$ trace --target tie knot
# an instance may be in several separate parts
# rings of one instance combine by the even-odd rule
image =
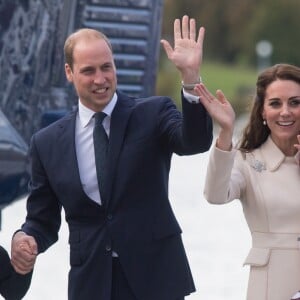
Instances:
[[[95,122],[95,124],[102,123],[104,119],[107,115],[106,113],[102,112],[98,112],[94,114]]]

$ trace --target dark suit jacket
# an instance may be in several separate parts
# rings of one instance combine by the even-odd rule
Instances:
[[[71,269],[69,276],[69,299],[92,300],[109,300],[111,273],[111,250],[116,251],[132,289],[139,300],[172,300],[194,291],[194,285],[181,238],[181,229],[177,222],[168,199],[168,183],[171,157],[173,152],[182,155],[189,155],[209,150],[212,140],[212,124],[209,116],[201,104],[193,104],[183,101],[183,116],[168,97],[151,97],[143,99],[132,99],[118,92],[118,100],[111,117],[109,144],[109,168],[107,184],[104,195],[106,207],[99,206],[84,193],[80,180],[75,149],[75,125],[77,110],[34,135],[31,142],[32,173],[31,190],[28,200],[28,214],[22,229],[37,240],[39,252],[43,252],[57,240],[62,206],[69,226],[70,259]]]
[[[7,300],[18,300],[22,299],[28,290],[31,282],[32,272],[25,275],[22,275],[15,272],[11,264],[9,256],[7,252],[4,248],[0,246],[0,294]]]

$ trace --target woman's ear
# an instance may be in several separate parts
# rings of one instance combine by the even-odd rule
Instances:
[[[265,114],[265,112],[263,108],[261,115],[262,115],[262,119],[265,120],[266,119]]]

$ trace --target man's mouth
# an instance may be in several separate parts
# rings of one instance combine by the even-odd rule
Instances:
[[[107,88],[97,88],[99,89],[96,89],[95,88],[94,93],[98,94],[102,94],[104,93],[109,89]]]

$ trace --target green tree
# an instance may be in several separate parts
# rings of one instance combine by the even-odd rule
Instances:
[[[249,33],[248,48],[254,49],[254,44],[260,40],[267,40],[271,42],[273,46],[272,64],[283,62],[295,64],[300,66],[300,54],[299,56],[300,37],[299,33],[300,23],[299,13],[300,9],[300,0],[265,0],[260,2],[256,10]],[[249,52],[249,54],[254,62],[254,50],[252,50],[252,56]]]
[[[173,34],[173,22],[175,18],[180,18],[185,14],[195,18],[199,24],[205,27],[207,32],[204,46],[204,51],[205,59],[211,59],[228,63],[246,63],[256,65],[255,47],[257,42],[262,39],[267,39],[273,44],[274,48],[273,63],[283,61],[300,65],[300,58],[297,47],[300,43],[300,36],[297,31],[300,26],[300,20],[299,16],[300,6],[300,0],[200,0],[165,0],[164,5],[164,15],[162,33],[165,38],[172,38]]]

